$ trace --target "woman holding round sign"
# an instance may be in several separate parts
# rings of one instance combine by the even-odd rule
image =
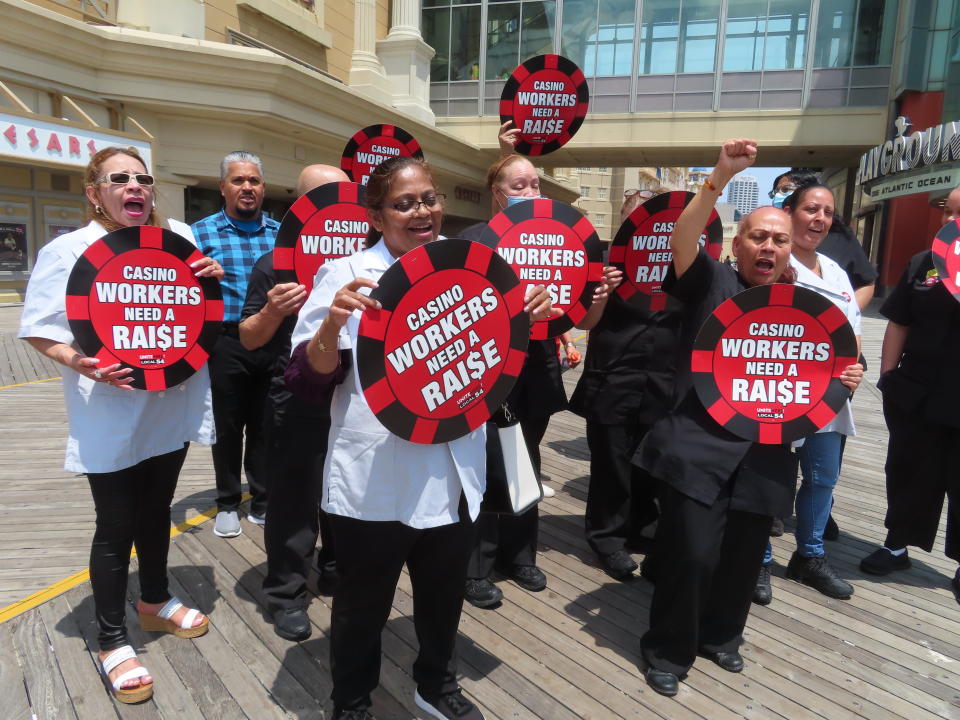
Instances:
[[[885,469],[887,498],[885,522],[887,533],[882,546],[860,561],[861,570],[875,576],[911,568],[908,546],[915,546],[929,552],[933,549],[946,496],[947,508],[945,555],[960,563],[960,477],[956,470],[956,454],[960,438],[960,416],[956,410],[960,392],[960,375],[957,371],[957,359],[960,355],[960,292],[957,281],[960,228],[960,186],[948,195],[942,219],[944,225],[934,240],[932,249],[914,255],[879,311],[888,319],[881,350],[880,380],[877,385],[883,395],[883,409],[889,437]],[[960,603],[960,567],[950,582],[956,599]]]
[[[549,297],[542,285],[524,298],[507,265],[492,270],[499,260],[487,247],[455,240],[436,243],[443,215],[443,200],[424,161],[402,156],[382,163],[370,175],[365,196],[372,229],[363,252],[322,265],[293,334],[294,352],[285,376],[293,393],[319,396],[333,387],[330,441],[324,470],[323,507],[331,519],[339,578],[330,627],[334,718],[370,719],[371,693],[379,683],[380,640],[404,563],[410,571],[419,654],[413,668],[417,705],[435,718],[481,719],[480,711],[460,692],[455,675],[454,645],[462,605],[467,563],[485,483],[485,422],[491,410],[484,398],[504,396],[513,381],[493,376],[478,388],[468,381],[495,367],[506,376],[519,371],[529,320],[550,313]],[[508,346],[492,335],[489,323],[499,318],[497,327],[523,330]],[[472,267],[492,284],[478,292],[460,278]],[[450,255],[460,256],[460,270],[439,267]],[[380,381],[365,385],[372,375]]]
[[[836,571],[827,561],[824,546],[824,534],[833,503],[833,490],[839,477],[843,438],[855,434],[852,410],[848,399],[836,416],[813,435],[808,436],[797,451],[802,477],[795,504],[797,522],[795,533],[797,549],[791,557],[786,572],[787,577],[811,586],[829,597],[848,599],[853,593],[852,585],[840,578]],[[860,309],[852,286],[846,272],[837,263],[816,250],[830,231],[835,208],[832,190],[817,181],[800,187],[784,201],[783,208],[791,217],[793,245],[790,264],[797,273],[796,285],[811,289],[826,298],[843,311],[857,338],[858,354],[861,329]]]
[[[740,422],[729,412],[718,420],[717,409],[728,408],[721,398],[707,405],[697,379],[712,354],[694,349],[703,334],[739,325],[746,312],[730,306],[735,296],[758,291],[773,298],[793,296],[792,285],[776,285],[788,270],[791,247],[790,216],[775,207],[762,207],[743,218],[733,241],[736,268],[711,259],[697,243],[723,188],[734,175],[752,165],[757,153],[755,141],[740,139],[725,142],[713,172],[676,221],[670,240],[673,264],[663,284],[667,292],[683,302],[678,370],[672,411],[653,425],[635,455],[634,462],[661,481],[660,500],[661,515],[656,538],[657,580],[651,605],[649,628],[640,642],[647,663],[646,680],[657,693],[674,696],[699,652],[729,672],[742,672],[744,663],[738,652],[773,515],[786,513],[793,503],[797,459],[778,428],[763,430],[759,421]],[[745,384],[748,396],[764,406],[757,414],[784,416],[786,398],[780,393],[765,402],[758,397],[783,379],[762,376],[779,370],[756,355],[744,377],[733,380],[735,389]],[[773,345],[780,328],[776,322],[747,321],[752,337],[749,347],[807,356],[814,365],[817,349],[829,356],[833,347],[796,342]],[[855,389],[862,376],[862,367],[838,360],[829,366],[831,390],[834,381]],[[746,342],[723,337],[722,350],[741,353],[728,364],[739,366],[746,354]],[[749,308],[775,318],[784,312],[777,307],[769,314],[763,305]],[[789,328],[794,335],[803,333],[803,325]],[[705,383],[716,385],[716,374]]]
[[[153,681],[126,640],[125,604],[131,547],[137,547],[141,593],[137,608],[142,629],[167,632],[183,637],[195,637],[207,632],[208,618],[180,603],[168,590],[167,557],[170,533],[170,505],[189,442],[211,444],[214,438],[209,377],[205,364],[177,385],[160,390],[133,389],[144,373],[122,363],[106,364],[82,351],[72,320],[68,285],[72,272],[93,252],[102,268],[112,265],[111,249],[97,241],[109,231],[144,227],[154,247],[168,242],[157,225],[160,221],[154,206],[153,177],[134,148],[107,147],[94,154],[84,173],[89,225],[55,239],[41,249],[29,282],[18,335],[38,351],[64,366],[63,382],[69,425],[65,470],[87,475],[96,508],[96,529],[91,548],[90,575],[99,633],[99,657],[105,681],[116,699],[126,703],[143,701],[153,694]],[[210,258],[201,257],[190,264],[176,258],[174,271],[190,277],[188,283],[201,285],[223,275],[222,268]],[[148,270],[170,278],[170,268],[147,268],[131,264],[122,268],[128,277],[146,279]],[[169,219],[175,242],[195,244],[188,226]],[[136,301],[126,304],[129,312],[138,311],[147,320],[157,308],[135,307]],[[193,299],[192,288],[165,286]],[[120,330],[145,333],[149,322]],[[78,298],[85,307],[88,298]]]

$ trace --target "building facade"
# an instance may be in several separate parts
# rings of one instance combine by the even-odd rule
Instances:
[[[757,178],[748,174],[739,174],[727,185],[727,202],[733,204],[738,212],[742,215],[746,215],[756,209],[759,203],[759,191]]]

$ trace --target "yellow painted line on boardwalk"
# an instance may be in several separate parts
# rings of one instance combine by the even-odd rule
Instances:
[[[19,383],[2,386],[0,386],[0,390],[29,385],[48,382],[50,381],[62,379],[62,375],[50,378],[38,380]]]
[[[89,569],[85,569],[59,581],[24,598],[0,609],[0,624],[9,620],[89,580]],[[205,510],[198,514],[171,528],[170,537],[172,538],[215,517],[217,510],[215,506]],[[242,501],[252,498],[250,494],[243,494]],[[135,549],[131,554],[131,558],[136,556]]]

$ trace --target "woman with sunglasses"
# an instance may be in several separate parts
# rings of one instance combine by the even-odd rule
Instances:
[[[180,603],[168,590],[167,563],[170,527],[170,505],[189,442],[212,443],[214,436],[209,377],[205,366],[178,387],[159,392],[132,389],[129,369],[117,364],[101,367],[99,359],[86,356],[78,347],[67,320],[65,302],[67,280],[76,261],[89,246],[108,232],[125,227],[161,224],[154,203],[154,181],[136,150],[110,147],[97,151],[86,168],[84,184],[89,225],[55,239],[41,249],[29,281],[18,335],[41,353],[65,366],[63,383],[69,426],[65,470],[87,475],[95,506],[96,526],[90,554],[90,577],[99,632],[100,658],[104,678],[115,699],[125,703],[144,701],[153,694],[153,681],[126,640],[125,603],[131,546],[137,550],[141,596],[136,605],[143,630],[168,632],[181,637],[196,637],[207,632],[208,618]],[[192,263],[196,276],[222,278],[222,268],[208,257]],[[168,228],[194,242],[188,226],[169,219]]]
[[[365,192],[371,229],[364,252],[323,265],[317,275],[312,293],[301,310],[292,340],[294,349],[285,377],[290,391],[306,397],[321,397],[333,387],[329,449],[325,462],[322,507],[327,512],[336,541],[335,552],[340,579],[333,603],[331,632],[334,720],[371,720],[371,694],[379,683],[381,633],[387,620],[403,565],[409,569],[419,650],[413,669],[416,704],[433,718],[482,719],[479,709],[461,693],[456,680],[454,646],[462,605],[466,568],[485,484],[485,431],[483,427],[448,443],[429,445],[411,443],[389,432],[377,419],[360,393],[350,350],[356,342],[361,312],[380,305],[368,295],[385,271],[403,254],[438,238],[443,216],[443,199],[426,164],[413,157],[395,157],[384,162],[371,173]],[[549,296],[541,285],[526,298],[528,311],[536,319],[550,312]]]

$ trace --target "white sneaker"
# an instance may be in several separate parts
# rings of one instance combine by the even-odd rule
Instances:
[[[545,484],[542,485],[544,499],[545,498],[550,498],[556,496],[556,491],[551,487]]]
[[[256,525],[261,526],[265,525],[266,519],[266,513],[259,515],[252,513],[248,513],[247,520],[251,523]]]
[[[216,536],[224,538],[231,538],[240,535],[242,531],[237,511],[221,511],[217,513],[213,532]]]

